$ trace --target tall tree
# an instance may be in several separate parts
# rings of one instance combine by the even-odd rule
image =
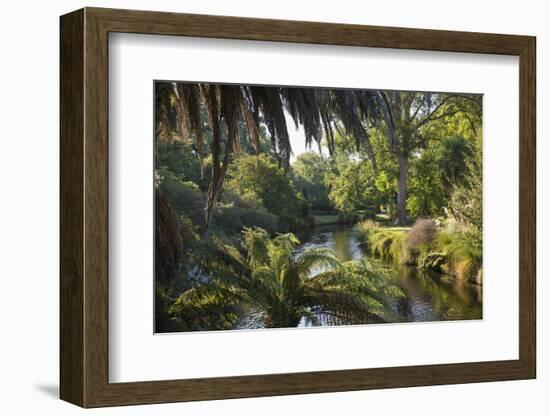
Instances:
[[[397,160],[398,166],[397,191],[397,223],[405,226],[408,222],[406,207],[407,195],[407,181],[409,173],[409,160],[413,153],[425,145],[426,138],[422,133],[422,128],[429,123],[439,120],[450,118],[460,112],[471,112],[480,115],[481,103],[481,98],[456,94],[448,94],[417,92],[379,91],[377,95],[377,100],[382,111],[378,117],[383,119],[388,131],[388,139],[390,143],[390,148]]]

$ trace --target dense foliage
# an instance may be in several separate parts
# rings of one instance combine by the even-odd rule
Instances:
[[[482,167],[481,102],[478,95],[222,85],[161,82],[156,84],[155,184],[156,200],[156,331],[235,328],[244,315],[255,316],[260,326],[295,326],[302,322],[317,325],[320,316],[345,317],[349,323],[384,320],[392,313],[389,284],[371,264],[340,264],[329,251],[296,254],[297,235],[314,225],[370,218],[360,226],[364,244],[380,259],[399,261],[479,281],[482,259]],[[291,121],[301,128],[309,151],[294,155],[287,124]],[[404,228],[416,220],[414,229],[379,226],[373,219]],[[314,143],[319,151],[310,150]]]
[[[366,261],[340,263],[329,250],[308,250],[297,257],[293,252],[299,242],[293,234],[280,234],[271,239],[265,230],[257,228],[243,230],[244,253],[218,240],[214,242],[213,255],[208,261],[213,278],[208,284],[190,289],[182,293],[171,308],[174,320],[187,330],[211,329],[213,316],[221,321],[215,323],[214,327],[223,327],[237,323],[239,317],[235,312],[244,309],[263,327],[296,327],[303,319],[307,324],[320,325],[323,317],[360,323],[383,322],[392,315],[391,300],[402,298],[404,294],[397,288],[387,283],[387,279]]]

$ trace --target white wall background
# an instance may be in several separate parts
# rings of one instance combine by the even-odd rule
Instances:
[[[34,414],[70,415],[84,413],[81,409],[58,400],[58,139],[59,36],[58,16],[83,6],[97,6],[288,19],[537,35],[538,39],[538,240],[538,272],[539,360],[537,380],[345,393],[311,395],[91,410],[87,414],[118,415],[197,415],[232,414],[247,415],[314,414],[318,415],[375,413],[417,415],[516,414],[545,415],[550,409],[550,363],[545,354],[549,334],[546,322],[548,310],[542,302],[550,296],[544,277],[549,267],[548,258],[544,258],[546,244],[550,236],[550,227],[541,214],[550,209],[550,200],[543,188],[549,177],[550,147],[544,140],[545,103],[550,102],[550,93],[545,62],[550,53],[550,29],[545,2],[535,0],[486,2],[463,0],[459,2],[389,0],[384,2],[279,0],[270,2],[239,0],[224,3],[216,0],[158,0],[84,1],[54,0],[46,2],[20,0],[4,3],[0,16],[1,43],[0,54],[0,183],[3,198],[0,208],[0,316],[2,341],[0,345],[0,408],[2,415]]]

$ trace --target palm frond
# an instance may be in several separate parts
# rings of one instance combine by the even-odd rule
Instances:
[[[201,117],[201,112],[202,92],[199,84],[193,83],[176,83],[176,106],[178,110],[178,120],[181,138],[187,138],[191,131],[193,133],[197,147],[202,178],[204,174],[204,167],[205,151],[203,135],[203,123]]]
[[[342,265],[331,250],[323,248],[308,249],[296,257],[296,266],[299,273],[305,276],[312,277],[327,270],[333,270],[338,268]]]
[[[269,263],[268,246],[269,235],[266,231],[260,228],[244,228],[242,233],[244,246],[247,252],[248,258],[252,267],[266,266]]]
[[[235,322],[237,318],[237,310],[233,301],[233,297],[235,291],[219,286],[207,285],[190,289],[181,294],[168,310],[169,313],[177,323],[177,326],[182,327],[186,330],[200,330],[209,329],[213,327],[221,329],[229,329]]]
[[[307,292],[303,299],[304,303],[309,306],[318,313],[334,314],[335,315],[353,322],[369,323],[377,311],[373,310],[367,301],[366,297],[342,291],[321,289],[312,289]]]

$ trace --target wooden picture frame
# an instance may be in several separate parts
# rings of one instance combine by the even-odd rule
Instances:
[[[60,395],[62,399],[83,407],[93,407],[327,392],[536,378],[536,293],[535,289],[536,209],[535,129],[536,123],[535,38],[527,36],[459,32],[244,18],[92,8],[86,8],[62,16],[60,21],[61,107],[61,150],[60,343]],[[108,372],[108,36],[110,32],[305,43],[509,55],[518,56],[520,69],[519,113],[520,127],[519,236],[519,360],[347,370],[127,383],[109,383]]]

